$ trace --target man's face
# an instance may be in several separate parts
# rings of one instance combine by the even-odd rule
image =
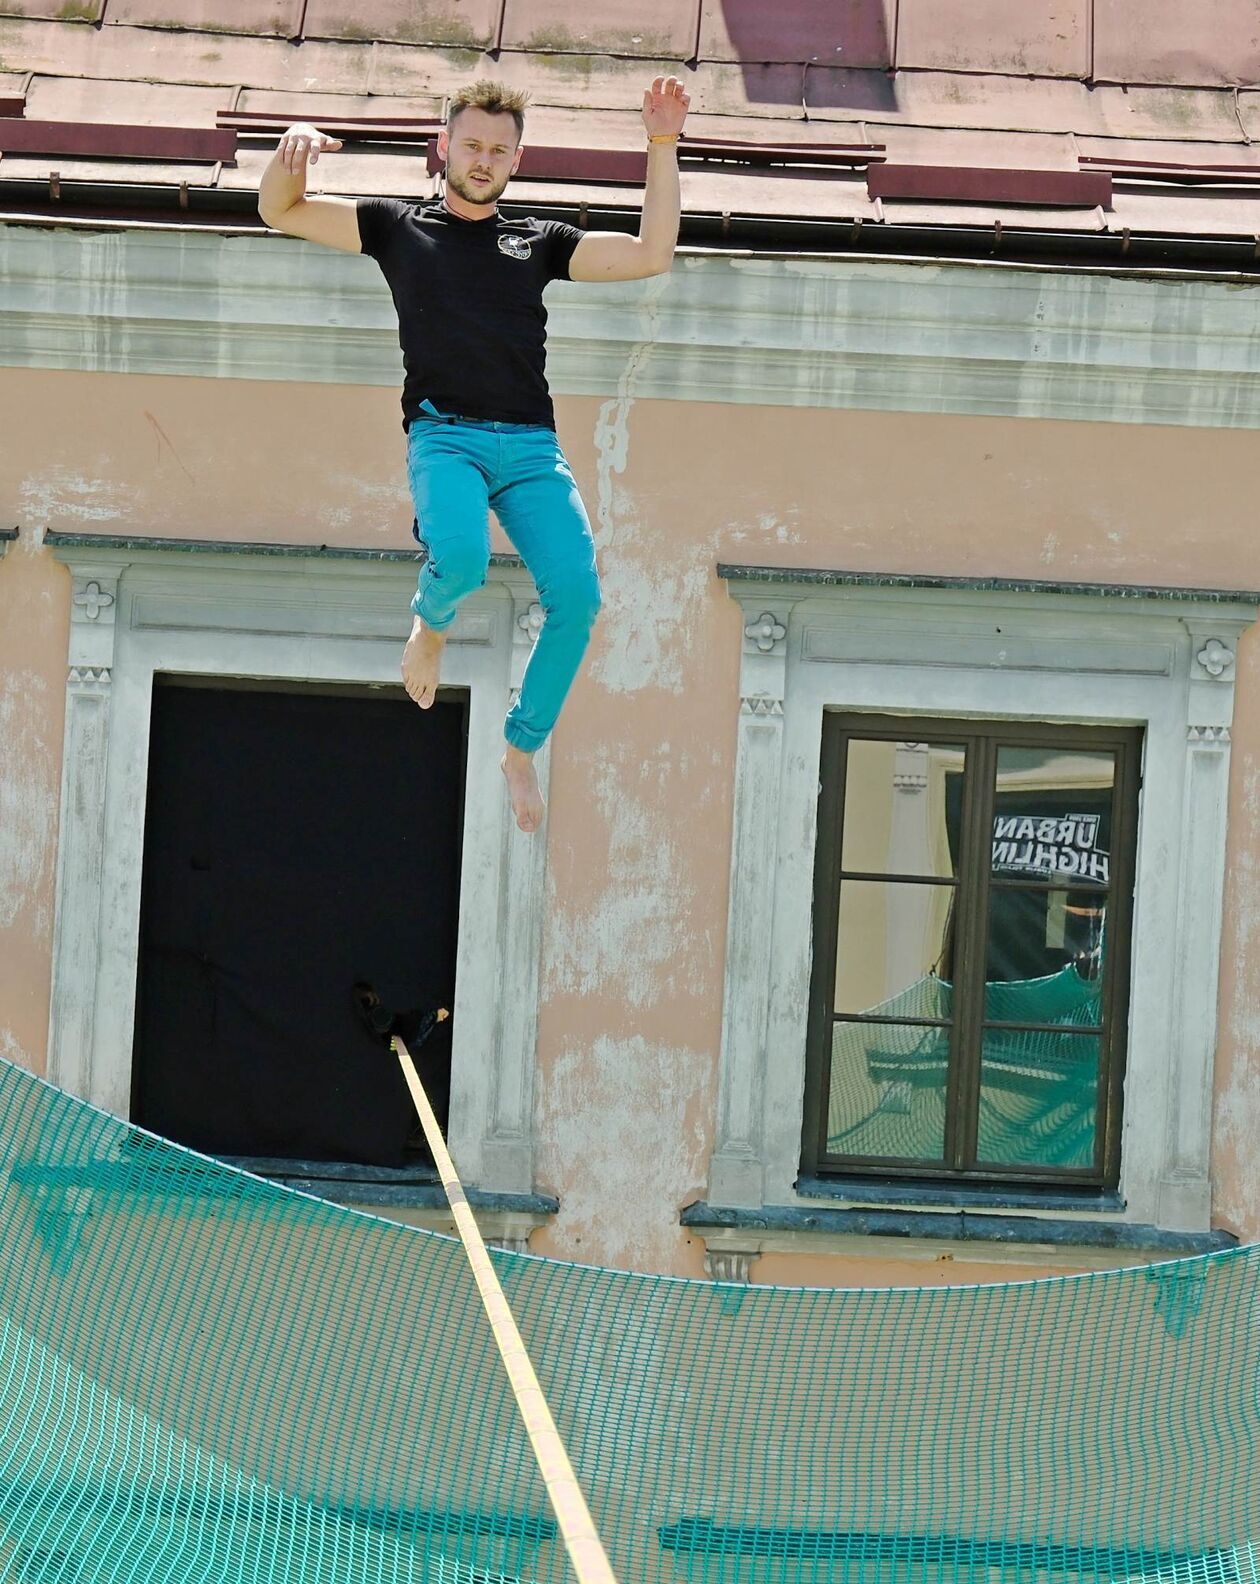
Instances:
[[[509,113],[492,114],[471,106],[459,112],[450,126],[439,135],[438,154],[446,160],[448,188],[470,204],[492,204],[500,197],[519,164],[522,152],[514,119]]]

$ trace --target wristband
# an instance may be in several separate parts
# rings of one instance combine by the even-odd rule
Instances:
[[[680,134],[649,134],[648,139],[649,144],[677,143],[680,138]]]

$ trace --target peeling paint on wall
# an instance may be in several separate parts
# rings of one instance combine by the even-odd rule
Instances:
[[[321,498],[316,508],[319,522],[326,531],[397,538],[401,547],[403,534],[408,528],[413,513],[404,471],[400,466],[398,478],[391,482],[377,481],[343,474],[334,476],[328,481],[342,499],[334,504],[325,497]],[[408,532],[406,547],[415,549]]]
[[[0,1027],[0,1058],[7,1062],[25,1067],[31,1070],[38,1070],[37,1066],[11,1029]]]
[[[681,693],[684,685],[688,613],[706,598],[711,571],[707,545],[688,544],[688,535],[671,535],[672,517],[654,502],[650,526],[645,520],[632,493],[616,481],[627,469],[630,446],[630,420],[635,401],[635,381],[649,356],[656,336],[660,300],[668,286],[668,275],[651,280],[642,300],[643,336],[631,350],[619,378],[616,397],[601,405],[594,436],[597,464],[597,523],[595,531],[606,615],[601,627],[601,644],[591,664],[592,677],[610,693],[631,693],[650,686]]]
[[[704,1134],[696,1119],[703,1108],[694,1103],[709,1090],[710,1059],[699,1052],[652,1043],[640,1037],[605,1036],[579,1048],[565,1045],[546,1079],[542,1110],[552,1134],[549,1145],[566,1169],[560,1213],[546,1240],[571,1257],[628,1269],[660,1270],[664,1252],[678,1247],[678,1211],[703,1181]]]
[[[34,934],[43,935],[49,927],[47,896],[57,810],[48,808],[46,788],[56,780],[55,758],[45,730],[50,715],[47,680],[31,670],[0,672],[0,743],[17,750],[10,768],[0,780],[0,929],[11,929],[20,914],[38,898],[28,923]]]
[[[0,1053],[42,1072],[48,1020],[67,636],[69,621],[69,577],[42,546],[42,532],[25,522],[0,564]]]
[[[645,1007],[674,995],[704,996],[711,989],[714,943],[695,939],[691,929],[692,900],[687,889],[688,864],[660,811],[665,800],[661,782],[672,768],[668,743],[654,766],[629,745],[612,744],[572,756],[584,771],[608,844],[600,889],[588,906],[555,894],[553,877],[549,902],[549,931],[545,993],[547,997],[568,994],[623,1000],[628,1006]]]
[[[22,524],[41,531],[65,521],[102,523],[124,521],[136,514],[139,490],[113,480],[85,476],[63,468],[53,468],[35,477],[26,477],[19,483],[17,500]]]
[[[1234,840],[1229,867],[1226,898],[1226,936],[1229,955],[1222,983],[1222,1041],[1218,1055],[1214,1118],[1213,1155],[1214,1196],[1219,1212],[1247,1239],[1260,1236],[1260,1179],[1255,1171],[1256,1141],[1260,1136],[1260,938],[1260,857]],[[1245,830],[1255,832],[1260,814],[1260,766],[1253,757],[1239,757],[1233,768],[1241,783],[1238,808]],[[1227,1065],[1220,1057],[1233,1056]]]

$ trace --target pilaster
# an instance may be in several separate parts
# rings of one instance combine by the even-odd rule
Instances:
[[[50,1020],[49,1077],[53,1082],[86,1099],[96,1099],[93,1064],[105,830],[105,817],[119,566],[80,564],[74,568],[68,660],[58,855],[56,918],[53,948],[52,1004],[57,1014]]]
[[[764,1097],[771,958],[766,948],[771,935],[775,878],[790,602],[754,589],[741,604],[744,631],[741,668],[730,894],[716,1144],[710,1170],[709,1199],[716,1204],[745,1207],[760,1206],[764,1192]]]
[[[502,975],[497,998],[496,1029],[486,1129],[481,1148],[481,1187],[500,1192],[530,1192],[533,1187],[533,1094],[539,994],[539,974],[545,894],[547,825],[529,836],[518,829],[505,794],[502,839],[500,933],[499,959]],[[533,583],[524,573],[507,577],[512,603],[509,692],[506,707],[516,702],[544,617]],[[550,743],[537,751],[533,760],[544,800],[549,791]]]
[[[1158,1185],[1158,1224],[1171,1229],[1195,1229],[1211,1223],[1210,1144],[1218,1010],[1220,923],[1222,917],[1231,730],[1239,621],[1197,616],[1182,621],[1190,637],[1190,658],[1186,694],[1185,758],[1178,896],[1181,950],[1173,996],[1172,1047],[1181,1058],[1170,1065],[1164,1158]]]

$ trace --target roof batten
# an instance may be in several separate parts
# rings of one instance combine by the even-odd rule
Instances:
[[[1110,172],[1036,169],[976,168],[885,163],[871,166],[867,174],[868,195],[873,199],[919,199],[1088,208],[1111,207],[1112,187]]]
[[[31,121],[24,118],[0,118],[0,153],[46,155],[97,158],[133,158],[215,163],[236,159],[236,133],[229,131],[171,126],[129,125],[94,122]]]

